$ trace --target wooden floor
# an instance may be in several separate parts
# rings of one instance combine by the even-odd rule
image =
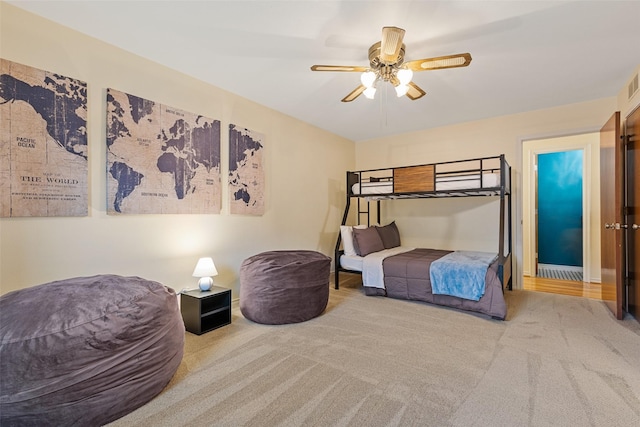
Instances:
[[[584,297],[592,299],[603,300],[602,287],[600,284],[552,279],[524,276],[523,279],[523,289],[528,290],[566,295]]]

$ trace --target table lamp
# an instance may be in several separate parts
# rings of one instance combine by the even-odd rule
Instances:
[[[211,257],[204,257],[199,259],[195,268],[192,275],[195,277],[200,277],[198,284],[201,291],[206,291],[210,290],[213,283],[213,280],[211,276],[216,276],[218,273],[216,269],[213,261]]]

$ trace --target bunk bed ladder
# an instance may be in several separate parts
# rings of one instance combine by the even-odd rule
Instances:
[[[341,269],[340,262],[340,258],[341,252],[340,248],[342,241],[341,234],[339,231],[336,245],[334,251],[334,286],[336,290],[339,289],[339,273]],[[345,209],[341,223],[341,225],[345,225],[346,223],[350,207],[350,200],[351,198],[347,191],[346,204]]]
[[[339,272],[343,270],[340,264],[340,257],[342,253],[340,248],[342,242],[341,233],[339,233],[334,251],[334,288],[339,290]],[[357,197],[357,220],[358,224],[362,224],[361,217],[366,214],[366,222],[367,226],[370,226],[370,217],[371,207],[370,205],[371,201],[367,200],[366,203],[366,210],[361,203],[361,198]],[[341,225],[346,225],[347,220],[350,208],[351,200],[354,196],[348,193],[346,199],[345,210],[343,214]],[[377,224],[380,224],[380,200],[376,200],[376,210]],[[347,188],[350,188],[349,183],[347,177]]]
[[[361,220],[362,215],[366,215],[366,222],[367,226],[371,226],[371,219],[370,215],[371,211],[371,204],[370,206],[371,201],[369,200],[366,201],[366,210],[361,207],[361,198],[358,198],[358,224],[364,224]],[[377,215],[376,220],[376,224],[380,225],[380,200],[376,200],[376,213]]]
[[[358,198],[357,200],[358,214],[357,223],[361,225],[361,217],[366,214],[366,218],[367,218],[366,224],[369,225],[370,215],[369,216],[370,210],[370,206],[368,200],[366,203],[366,210],[361,206],[365,203],[361,203],[361,198]]]

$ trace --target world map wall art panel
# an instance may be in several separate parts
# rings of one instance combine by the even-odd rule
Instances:
[[[112,89],[107,90],[107,214],[196,214],[221,213],[220,129],[220,121],[208,118]]]
[[[0,58],[0,217],[33,217],[86,216],[88,212],[88,155],[87,132],[87,84],[79,80],[20,64]]]
[[[263,215],[265,211],[265,180],[263,151],[264,153],[264,136],[256,132],[230,124],[229,129],[229,184],[230,214]]]

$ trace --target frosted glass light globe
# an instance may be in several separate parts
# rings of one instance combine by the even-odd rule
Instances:
[[[371,88],[376,80],[376,76],[375,72],[371,71],[367,71],[361,74],[361,83],[367,88]]]
[[[399,80],[401,85],[407,85],[411,80],[413,76],[413,72],[411,70],[407,69],[401,69],[397,71],[397,76]]]

